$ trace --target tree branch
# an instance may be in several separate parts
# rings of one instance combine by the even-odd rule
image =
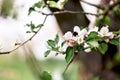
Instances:
[[[77,55],[77,53],[75,56],[75,53],[73,57],[67,65],[63,73],[64,75],[65,73],[69,67],[72,62],[73,62]]]
[[[89,13],[90,12],[77,11],[72,11],[66,10],[62,11],[58,11],[49,13],[45,13],[41,11],[35,11],[44,15],[50,16],[51,15],[55,15],[67,13],[68,14],[84,14],[96,16],[100,16],[102,14]]]
[[[98,16],[103,15],[104,16],[108,15],[109,11],[113,9],[115,6],[120,4],[120,1],[117,2],[112,5],[110,5],[109,4],[108,9],[105,13],[100,14],[96,14],[87,12],[84,12],[80,11],[82,12],[78,11],[72,11],[66,10],[62,11],[58,11],[50,13],[45,13],[41,11],[35,11],[42,14],[46,16],[43,22],[43,26],[48,16],[52,15],[65,14],[63,13],[74,14],[85,14],[89,15]],[[33,36],[36,36],[41,29],[41,26],[31,37],[24,42],[14,49],[9,51],[1,52],[0,51],[0,55],[4,54],[8,54],[16,50],[25,44],[30,41],[35,37]],[[90,3],[86,2],[87,1],[80,0],[80,1],[90,5],[96,7],[100,9],[104,9],[104,7],[100,6]],[[68,67],[70,65],[69,63]]]
[[[32,40],[38,33],[41,29],[41,27],[35,32],[37,33],[35,33],[28,39],[19,45],[19,46],[12,50],[4,52],[0,52],[0,55],[4,54],[8,54],[18,49],[22,46],[26,44],[28,42]],[[46,20],[48,16],[46,15],[44,20],[42,24],[44,25]]]

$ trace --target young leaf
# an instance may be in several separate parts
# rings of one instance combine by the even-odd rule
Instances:
[[[46,57],[50,54],[50,50],[47,50],[44,55]]]
[[[59,38],[58,33],[55,38],[55,44],[58,44],[59,40]]]
[[[35,11],[34,7],[30,7],[28,11],[28,15],[32,14],[30,13],[34,11]]]
[[[114,39],[110,39],[110,43],[114,45],[119,45],[120,43],[119,39],[118,39],[112,38]]]
[[[101,38],[98,37],[98,33],[94,31],[90,33],[87,38],[86,41],[93,40],[99,41]]]
[[[99,43],[97,41],[93,40],[86,42],[91,45],[90,46],[94,48],[98,48],[99,47]]]
[[[52,80],[52,76],[46,71],[44,71],[41,75],[41,79],[44,80]]]
[[[76,48],[78,52],[81,52],[83,50],[83,46],[79,45],[76,45]]]
[[[40,8],[44,8],[46,6],[43,0],[40,1],[34,4],[34,7]]]
[[[59,8],[56,2],[54,1],[47,1],[47,5],[48,3],[49,7],[54,8],[58,8],[59,10]]]
[[[108,45],[105,43],[101,43],[98,48],[98,49],[102,54],[106,54],[105,53],[108,49]]]
[[[48,40],[47,42],[50,47],[54,48],[55,46],[55,41],[51,40]]]
[[[67,41],[63,41],[61,44],[61,47],[63,47],[66,42]]]
[[[59,9],[63,9],[64,5],[66,4],[68,0],[58,0],[57,4]]]
[[[31,31],[34,31],[35,27],[35,26],[32,22],[31,20],[30,27],[31,27]]]
[[[45,25],[42,24],[40,24],[36,26],[36,28],[40,28]]]
[[[92,32],[88,35],[89,38],[93,38],[99,35],[98,34],[98,33],[94,31]]]
[[[66,50],[66,57],[65,55],[66,62],[69,62],[73,56],[74,52],[74,51],[73,47],[68,47]]]

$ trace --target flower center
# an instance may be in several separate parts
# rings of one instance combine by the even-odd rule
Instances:
[[[73,36],[77,36],[79,34],[77,32],[73,32]]]

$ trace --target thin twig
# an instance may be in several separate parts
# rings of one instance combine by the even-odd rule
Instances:
[[[63,76],[67,70],[72,62],[73,62],[77,55],[77,53],[75,56],[75,53],[73,57],[67,65],[63,73]]]
[[[102,14],[89,13],[90,12],[77,11],[63,10],[65,11],[59,11],[48,13],[47,13],[40,11],[35,11],[44,15],[50,16],[51,15],[55,15],[67,13],[68,14],[84,14],[96,16],[100,16]]]
[[[19,46],[12,50],[4,52],[0,52],[0,55],[4,54],[8,54],[18,49],[25,44],[33,39],[38,33],[41,29],[41,27],[35,32],[37,33],[35,33],[28,39],[19,45]],[[46,15],[44,20],[42,24],[44,25],[46,20],[48,16]]]

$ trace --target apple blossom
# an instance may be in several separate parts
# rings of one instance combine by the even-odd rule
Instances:
[[[78,34],[80,36],[81,36],[85,37],[87,34],[87,30],[86,29],[82,29]]]
[[[80,30],[79,26],[75,26],[73,30],[73,32],[75,32],[79,33],[80,31]]]
[[[111,39],[114,37],[114,36],[113,32],[109,32],[108,26],[104,27],[102,27],[99,33],[100,38],[101,37],[105,37],[105,36]]]
[[[72,38],[72,32],[69,31],[65,33],[63,37],[65,40],[73,39]]]
[[[114,36],[113,32],[109,32],[109,33],[105,35],[107,36],[111,39],[115,37]]]
[[[84,38],[85,37],[81,36],[77,38],[77,42],[78,44],[82,44],[84,42]]]
[[[72,39],[71,38],[68,42],[68,46],[69,46],[73,47],[75,43],[76,42]]]

